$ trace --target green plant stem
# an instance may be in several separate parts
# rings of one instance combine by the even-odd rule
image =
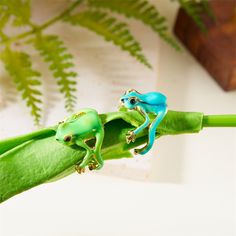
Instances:
[[[66,16],[72,12],[76,7],[82,3],[82,0],[78,0],[76,1],[68,8],[60,14],[57,16],[49,20],[42,25],[41,24],[40,30],[42,30],[48,27],[58,21]]]
[[[60,144],[55,138],[57,126],[40,130],[22,136],[0,141],[0,203],[22,192],[41,184],[54,181],[67,176],[75,171],[74,166],[82,161],[85,154],[85,149],[77,147],[73,148]],[[99,115],[104,126],[105,134],[102,147],[102,156],[105,160],[132,157],[130,150],[139,146],[147,144],[148,138],[148,128],[138,135],[134,143],[126,144],[126,136],[127,132],[138,127],[144,122],[144,118],[136,111],[121,111]],[[189,134],[198,133],[205,127],[236,127],[236,115],[219,115],[205,116],[199,112],[186,112],[168,111],[167,115],[161,123],[157,130],[156,137],[160,138],[165,135]],[[94,145],[95,140],[91,140],[90,146]],[[151,120],[156,118],[150,115]]]
[[[77,6],[81,4],[83,0],[77,0],[72,4],[64,11],[60,14],[54,17],[41,25],[36,27],[32,22],[30,25],[35,27],[31,27],[32,29],[28,31],[17,35],[7,39],[1,41],[2,44],[9,44],[16,41],[27,37],[35,33],[43,30],[47,28],[51,25],[55,23],[66,16],[67,15],[71,13]]]
[[[230,115],[231,114],[227,115],[205,115],[203,118],[203,127],[236,127],[236,115],[234,114]]]

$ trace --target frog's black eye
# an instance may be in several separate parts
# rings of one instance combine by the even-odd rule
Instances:
[[[70,142],[72,138],[72,136],[70,135],[68,135],[64,137],[64,142]]]
[[[133,105],[137,102],[136,98],[130,98],[129,101],[131,105]]]

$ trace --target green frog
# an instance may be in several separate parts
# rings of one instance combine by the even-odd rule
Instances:
[[[104,137],[104,129],[102,123],[96,110],[90,108],[86,108],[81,110],[77,113],[70,116],[63,121],[59,123],[56,134],[56,140],[63,144],[68,146],[72,146],[76,145],[85,149],[86,153],[81,163],[76,164],[76,170],[80,173],[85,172],[85,167],[88,166],[90,170],[96,169],[97,170],[102,168],[104,163],[101,154],[101,148]],[[93,139],[96,138],[95,145],[94,147],[90,147],[87,143],[90,139]]]

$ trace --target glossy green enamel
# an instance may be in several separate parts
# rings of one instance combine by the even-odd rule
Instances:
[[[98,169],[102,168],[103,164],[103,159],[101,155],[101,148],[104,137],[104,132],[102,123],[96,110],[87,108],[79,111],[79,112],[69,117],[65,120],[60,123],[57,129],[56,136],[56,140],[63,144],[68,146],[72,146],[77,145],[75,146],[81,147],[86,150],[86,154],[83,159],[82,162],[77,164],[78,172],[84,171],[86,166],[89,166],[90,169]],[[87,141],[96,138],[95,144],[91,148],[87,143]]]

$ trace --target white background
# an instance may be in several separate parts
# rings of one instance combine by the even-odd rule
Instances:
[[[153,182],[145,182],[101,176],[96,174],[72,175],[55,183],[42,185],[13,198],[4,203],[0,207],[0,236],[57,235],[81,236],[100,235],[171,236],[235,236],[235,169],[236,147],[236,130],[227,128],[209,128],[196,135],[188,135],[168,137],[159,140],[156,149],[159,158],[154,158],[151,173]],[[186,51],[181,54],[177,53],[164,43],[157,40],[159,47],[157,71],[158,85],[157,89],[167,94],[169,102],[169,108],[174,110],[201,111],[207,114],[230,113],[236,113],[236,92],[224,93],[216,84]],[[22,103],[9,102],[5,108],[1,110],[1,122],[0,126],[1,134],[5,137],[27,132],[33,129],[27,110]],[[54,123],[63,115],[62,104],[54,102],[51,108],[45,124],[49,125]],[[169,21],[173,22],[177,8],[168,1],[162,0],[159,4],[162,13],[169,15]],[[94,107],[94,101],[89,101],[87,105]],[[81,78],[80,87],[84,86]],[[85,91],[80,91],[85,96]]]

